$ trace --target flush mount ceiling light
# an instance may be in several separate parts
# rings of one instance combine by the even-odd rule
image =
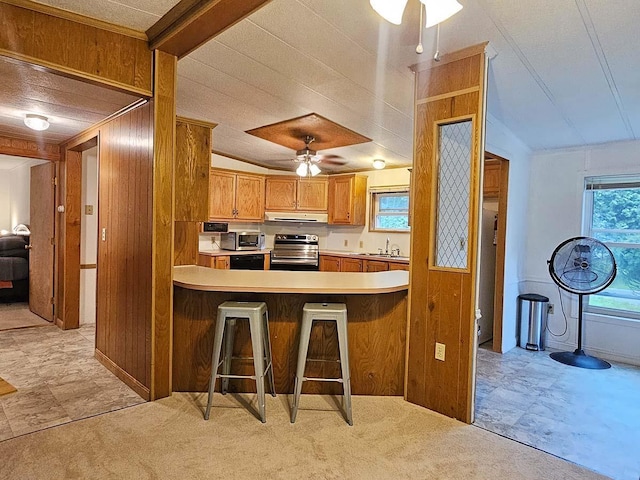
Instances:
[[[386,164],[384,159],[375,159],[372,164],[374,168],[379,170],[384,169]]]
[[[50,124],[47,117],[42,115],[34,114],[26,114],[24,120],[25,125],[30,128],[37,131],[41,131],[45,130],[49,128]]]
[[[419,42],[416,48],[416,53],[420,54],[423,52],[422,39],[422,23],[427,28],[437,25],[438,29],[436,43],[436,52],[434,56],[435,61],[439,61],[439,29],[440,23],[446,20],[461,10],[464,7],[456,0],[420,0],[420,19]],[[370,0],[370,4],[374,10],[386,20],[397,25],[401,24],[403,14],[408,0]],[[423,18],[423,11],[426,11],[426,23]]]

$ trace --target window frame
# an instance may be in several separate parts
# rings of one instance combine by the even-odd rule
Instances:
[[[584,235],[590,237],[595,238],[594,233],[595,230],[602,232],[611,231],[617,231],[620,229],[594,229],[593,225],[594,207],[594,192],[597,190],[607,190],[617,188],[640,189],[640,174],[633,174],[629,175],[597,175],[584,177],[583,192],[583,226],[582,230]],[[584,310],[588,313],[620,318],[635,321],[640,321],[640,312],[615,308],[599,306],[590,304],[590,299],[593,295],[589,295],[586,300]],[[640,249],[640,243],[617,242],[603,241],[601,242],[611,249],[617,248]],[[622,299],[627,298],[614,295],[604,295]],[[617,275],[621,275],[619,269]],[[606,187],[611,185],[611,189]],[[616,264],[619,268],[617,259]]]
[[[410,215],[410,189],[409,185],[401,185],[399,186],[391,186],[373,187],[369,189],[370,214],[369,221],[369,231],[374,232],[411,233],[411,227],[409,223]],[[379,200],[380,196],[404,196],[406,195],[409,200],[409,202],[406,213],[408,227],[405,229],[386,229],[377,227],[376,219],[378,215],[386,215],[379,212]],[[405,214],[402,212],[389,212],[388,216],[401,216]]]

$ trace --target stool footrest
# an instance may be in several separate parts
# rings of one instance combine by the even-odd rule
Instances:
[[[216,374],[216,378],[220,378],[239,379],[251,379],[256,380],[256,376],[254,375],[243,375],[223,374]]]
[[[341,378],[328,378],[308,377],[304,377],[303,376],[302,381],[310,381],[329,382],[344,383],[344,380]]]
[[[319,359],[308,358],[307,357],[306,362],[312,361],[313,362],[334,363],[341,363],[339,359]]]

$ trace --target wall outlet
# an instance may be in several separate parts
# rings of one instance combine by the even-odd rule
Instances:
[[[364,243],[361,239],[359,242],[359,248],[362,248],[360,249],[364,248]]]
[[[548,306],[548,314],[553,315],[554,313],[554,304],[549,303]]]
[[[445,361],[445,344],[440,343],[436,342],[435,355],[436,360]]]
[[[344,241],[344,247],[347,247],[348,245],[348,241],[346,238]]]

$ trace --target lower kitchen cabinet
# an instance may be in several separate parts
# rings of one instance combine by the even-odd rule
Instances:
[[[216,269],[230,269],[230,256],[227,255],[219,256],[204,255],[200,254],[198,258],[198,265]]]
[[[341,257],[336,257],[332,256],[320,255],[320,261],[319,266],[321,271],[340,272],[341,264]]]
[[[400,263],[390,262],[388,263],[389,267],[389,270],[400,270],[409,271],[409,264],[407,263]]]
[[[360,259],[343,257],[339,260],[341,260],[341,265],[340,272],[363,272],[363,260]]]
[[[376,260],[364,260],[364,267],[366,272],[374,272],[389,271],[389,262]]]

